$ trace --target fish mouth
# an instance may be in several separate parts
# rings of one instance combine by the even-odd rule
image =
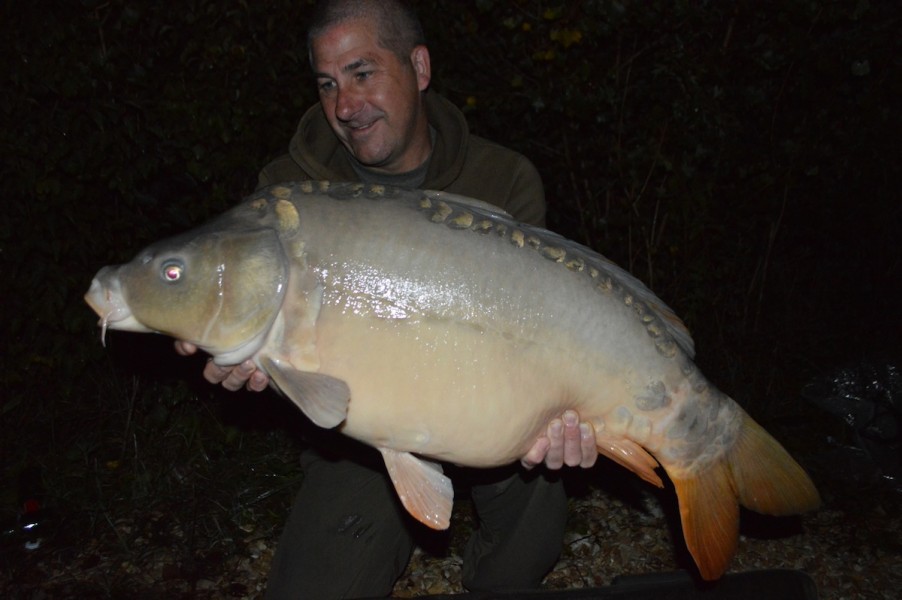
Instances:
[[[153,331],[138,322],[131,311],[121,292],[119,278],[105,269],[101,270],[93,280],[89,289],[84,298],[87,303],[100,317],[98,324],[101,329],[101,343],[105,348],[105,337],[108,329],[147,332]]]

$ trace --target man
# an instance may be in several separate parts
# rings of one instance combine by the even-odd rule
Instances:
[[[430,58],[419,22],[413,13],[395,0],[335,0],[318,6],[308,37],[309,58],[316,77],[320,102],[304,115],[285,155],[268,164],[260,173],[259,186],[304,179],[357,180],[372,183],[441,190],[474,197],[501,207],[520,221],[544,225],[544,193],[536,167],[519,154],[469,134],[465,118],[450,102],[428,90],[431,77]],[[311,428],[308,437],[312,447],[301,454],[305,477],[274,558],[267,594],[271,598],[346,598],[387,595],[408,562],[418,536],[428,535],[424,527],[411,520],[399,503],[378,453],[335,433]],[[473,481],[471,492],[479,518],[479,528],[469,542],[464,555],[463,582],[470,591],[535,588],[560,555],[566,515],[566,500],[561,484],[540,473],[511,468],[481,471],[461,469]],[[544,461],[549,468],[561,468],[561,464],[591,466],[597,454],[591,425],[578,423],[577,415],[569,411],[548,425],[548,431],[521,461],[528,468]],[[204,373],[208,380],[234,390],[246,385],[254,391],[267,387],[267,377],[248,363],[225,369],[209,362]],[[196,351],[192,346],[178,342],[177,349],[184,354]]]

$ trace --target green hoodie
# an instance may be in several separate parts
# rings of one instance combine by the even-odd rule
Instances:
[[[433,149],[422,188],[449,192],[478,199],[498,206],[520,221],[541,226],[545,225],[545,206],[543,186],[536,167],[522,155],[470,133],[464,115],[451,102],[434,92],[425,92],[425,102],[428,122],[434,131]],[[360,179],[351,162],[352,158],[334,134],[325,118],[321,105],[317,103],[304,114],[289,145],[289,153],[281,156],[264,167],[259,176],[259,187],[296,180],[356,181]]]

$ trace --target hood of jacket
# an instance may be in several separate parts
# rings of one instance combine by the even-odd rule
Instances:
[[[305,112],[289,145],[289,156],[313,179],[340,181],[351,181],[359,179],[350,162],[350,156],[331,129],[319,102]],[[428,122],[437,133],[423,187],[431,189],[444,189],[459,177],[464,167],[469,135],[468,125],[462,112],[449,101],[435,92],[427,91],[424,96]]]

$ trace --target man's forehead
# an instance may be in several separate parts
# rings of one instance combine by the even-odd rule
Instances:
[[[385,63],[387,58],[368,53],[366,54],[354,54],[344,57],[339,61],[329,62],[318,61],[315,56],[312,64],[315,77],[333,77],[341,74],[350,75],[363,68],[374,67],[378,68]]]
[[[379,39],[374,27],[362,21],[353,20],[336,24],[328,28],[311,40],[312,64],[317,71],[321,67],[327,67],[331,70],[335,69],[346,71],[362,64],[378,64],[384,62],[391,52],[379,45]]]

